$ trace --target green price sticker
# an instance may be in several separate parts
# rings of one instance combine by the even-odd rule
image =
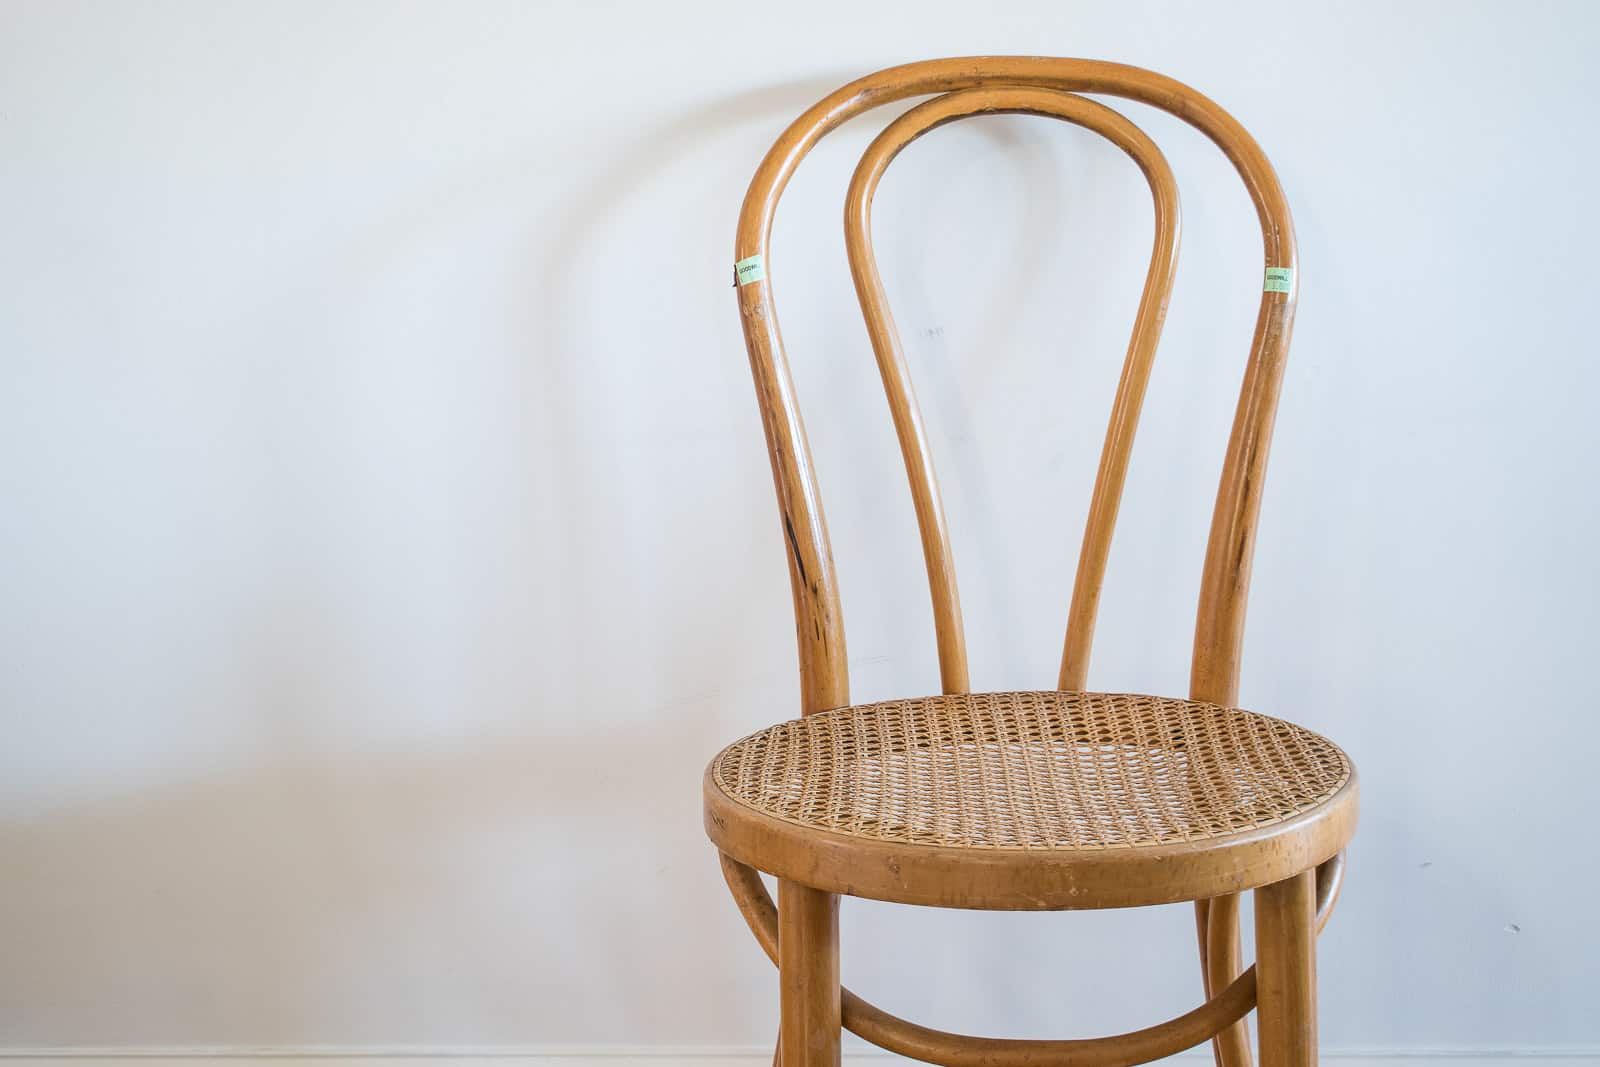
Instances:
[[[766,278],[763,255],[757,254],[738,261],[735,265],[735,273],[736,285],[741,286],[762,281]]]
[[[1294,272],[1292,268],[1282,267],[1267,267],[1265,270],[1263,291],[1270,293],[1287,293],[1291,290]]]

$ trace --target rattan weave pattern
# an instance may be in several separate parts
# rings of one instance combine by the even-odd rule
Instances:
[[[876,840],[963,848],[1080,850],[1136,847],[1200,841],[1282,822],[1331,798],[1350,778],[1351,766],[1343,751],[1322,737],[1290,723],[1235,708],[1141,695],[1051,691],[966,694],[853,706],[778,724],[727,747],[709,769],[713,783],[739,805],[806,827]]]

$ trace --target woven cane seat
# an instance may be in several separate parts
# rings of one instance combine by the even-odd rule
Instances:
[[[724,749],[708,767],[705,786],[708,829],[721,848],[742,862],[832,891],[911,902],[968,906],[958,875],[976,860],[989,873],[1016,868],[1018,900],[986,907],[1101,907],[1107,888],[1130,904],[1192,899],[1272,882],[1327,859],[1342,847],[1355,823],[1355,771],[1342,750],[1319,735],[1280,719],[1210,704],[1138,695],[1052,691],[952,695],[848,707],[774,725]]]

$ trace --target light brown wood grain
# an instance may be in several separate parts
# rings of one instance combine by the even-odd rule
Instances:
[[[1314,941],[1337,898],[1357,817],[1358,783],[1354,773],[1335,796],[1281,823],[1183,843],[1081,851],[975,848],[867,839],[770,816],[735,803],[706,779],[705,827],[720,851],[728,885],[758,941],[780,967],[784,1026],[779,1047],[785,1067],[837,1062],[840,1025],[893,1052],[952,1067],[1133,1064],[1164,1056],[1214,1037],[1223,1067],[1249,1067],[1244,1015],[1259,998],[1262,1067],[1315,1062]],[[943,123],[984,113],[1018,111],[1072,121],[1109,138],[1132,157],[1150,183],[1156,216],[1154,249],[1102,449],[1067,617],[1058,688],[1084,690],[1102,584],[1141,406],[1171,288],[1179,231],[1176,185],[1160,151],[1131,122],[1081,93],[1131,100],[1166,111],[1197,129],[1226,155],[1250,196],[1261,230],[1262,264],[1290,271],[1288,291],[1263,291],[1220,475],[1200,581],[1189,691],[1191,700],[1232,707],[1237,702],[1241,642],[1264,475],[1297,297],[1298,265],[1292,221],[1279,181],[1258,145],[1235,119],[1207,97],[1164,75],[1111,62],[1035,57],[972,57],[914,63],[868,75],[832,93],[790,124],[760,164],[739,213],[734,259],[762,256],[766,276],[736,290],[774,481],[792,588],[803,715],[850,705],[847,653],[840,595],[818,482],[773,300],[785,271],[768,246],[777,204],[796,167],[825,134],[867,110],[920,96],[934,97],[891,122],[861,159],[847,197],[846,236],[852,271],[905,463],[928,571],[943,693],[966,693],[969,676],[954,557],[906,356],[897,336],[871,245],[871,199],[886,167],[906,144]],[[1134,1033],[1092,1040],[1009,1041],[950,1034],[899,1020],[838,987],[837,893],[943,907],[1028,910],[1115,907],[1194,900],[1207,1002],[1186,1015]],[[1259,964],[1241,971],[1238,892],[1255,889]],[[780,904],[775,908],[756,870],[780,877]]]
[[[846,249],[867,331],[876,356],[912,492],[930,585],[943,693],[962,693],[968,689],[968,667],[954,561],[934,467],[903,348],[893,321],[871,240],[871,207],[879,183],[888,166],[908,144],[940,125],[978,115],[1021,113],[1059,118],[1101,134],[1130,156],[1149,182],[1155,207],[1155,238],[1146,283],[1113,407],[1082,547],[1060,682],[1062,689],[1082,689],[1095,614],[1137,421],[1171,291],[1178,250],[1179,212],[1177,186],[1166,160],[1154,143],[1127,119],[1103,105],[1074,95],[1039,89],[988,87],[947,93],[911,109],[888,126],[867,149],[855,171],[847,194],[845,214]]]
[[[950,1033],[921,1026],[895,1016],[861,999],[846,988],[841,990],[841,1022],[843,1027],[889,1052],[951,1067],[1039,1067],[1063,1064],[1135,1064],[1161,1058],[1189,1048],[1222,1031],[1246,1014],[1256,1002],[1256,974],[1254,965],[1199,1008],[1156,1026],[1109,1037],[1070,1040],[996,1039]],[[754,936],[773,963],[778,963],[778,911],[755,869],[722,855],[724,877]],[[1331,916],[1343,869],[1342,855],[1321,865],[1315,873],[1316,925],[1319,931]]]
[[[1211,900],[1207,912],[1206,937],[1207,941],[1202,958],[1206,988],[1210,994],[1227,987],[1243,971],[1242,952],[1239,930],[1239,894],[1228,894]],[[1244,1067],[1251,1062],[1248,1026],[1242,1019],[1217,1034],[1213,1040],[1216,1059],[1226,1067]]]
[[[884,70],[842,87],[794,121],[762,161],[746,195],[736,234],[735,261],[760,254],[766,263],[766,280],[737,287],[738,299],[772,462],[794,590],[800,658],[802,712],[848,705],[848,675],[838,588],[816,477],[773,302],[773,290],[782,268],[770,255],[770,231],[779,198],[800,161],[823,135],[864,111],[913,96],[1000,85],[1096,93],[1139,101],[1173,113],[1210,138],[1233,163],[1254,203],[1261,224],[1264,265],[1297,269],[1293,227],[1282,189],[1266,157],[1242,126],[1215,103],[1171,78],[1134,67],[1091,60],[1032,57],[979,57],[928,61]],[[1292,322],[1295,290],[1263,294],[1219,488],[1202,578],[1190,696],[1222,704],[1235,703],[1239,649],[1262,481]]]
[[[791,881],[779,881],[778,939],[781,1005],[779,1060],[787,1067],[839,1067],[841,1023],[840,1008],[838,897]]]
[[[833,892],[906,904],[988,910],[1058,910],[1146,906],[1222,896],[1274,882],[1314,867],[1341,852],[1353,834],[1358,814],[1359,787],[1354,777],[1329,802],[1282,823],[1216,838],[1156,846],[1078,850],[967,848],[885,841],[825,831],[762,813],[733,801],[707,775],[703,790],[706,832],[722,852],[771,874]]]
[[[1255,895],[1260,1055],[1262,1067],[1314,1067],[1318,1060],[1315,955],[1316,928],[1314,874],[1308,871],[1284,881],[1257,889]]]

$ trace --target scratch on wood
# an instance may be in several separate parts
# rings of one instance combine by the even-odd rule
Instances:
[[[792,553],[802,586],[809,586],[809,582],[791,519],[786,512],[784,518],[784,523],[786,535],[791,547]]]

